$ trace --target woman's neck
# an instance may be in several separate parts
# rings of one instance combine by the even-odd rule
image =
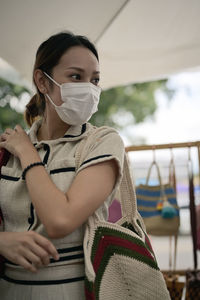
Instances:
[[[71,126],[65,123],[60,120],[55,122],[45,119],[43,119],[42,123],[39,129],[38,128],[37,137],[38,141],[45,140],[54,140],[63,137],[66,132],[70,127]]]

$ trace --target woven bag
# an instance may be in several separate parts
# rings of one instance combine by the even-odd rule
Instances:
[[[116,223],[110,223],[101,219],[96,212],[89,218],[86,224],[84,239],[85,273],[85,295],[87,300],[115,300],[128,299],[169,300],[170,298],[162,273],[159,269],[148,237],[145,231],[143,221],[137,211],[135,194],[128,166],[128,162],[125,155],[122,184],[120,188],[121,194],[122,218]],[[78,159],[78,167],[81,163],[80,156],[85,154],[83,146],[81,150],[77,155]],[[93,135],[93,142],[95,137]]]
[[[166,184],[162,184],[162,182],[159,167],[155,160],[153,161],[150,166],[146,180],[146,184],[141,184],[137,186],[136,190],[138,210],[142,217],[146,226],[147,233],[158,236],[164,236],[177,235],[180,223],[179,213],[179,209],[177,204],[176,193],[175,189],[172,183]],[[155,166],[158,175],[159,185],[155,185],[153,186],[148,184],[150,176],[153,166]],[[163,214],[167,211],[171,211],[174,213],[171,215]]]
[[[180,274],[180,271],[176,271],[176,267],[177,249],[177,243],[178,237],[176,236],[174,236],[174,257],[172,259],[172,239],[173,237],[170,237],[170,242],[169,261],[169,270],[167,271],[163,271],[164,277],[172,300],[182,300],[183,295],[185,286],[185,280],[183,274]]]
[[[184,287],[185,287],[185,282],[179,280],[179,276],[178,273],[171,274],[170,271],[169,272],[164,274],[165,282],[166,280],[167,287],[169,291],[171,299],[174,300],[182,300]]]

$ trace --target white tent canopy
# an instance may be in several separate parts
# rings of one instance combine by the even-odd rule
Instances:
[[[100,55],[101,75],[101,86],[105,88],[131,83],[151,80],[200,66],[200,0],[194,0],[88,0],[58,0],[54,1],[44,0],[20,0],[16,1],[10,0],[0,0],[0,57],[16,69],[22,77],[31,82],[32,70],[36,51],[40,43],[51,35],[60,31],[67,30],[88,36],[96,45]]]

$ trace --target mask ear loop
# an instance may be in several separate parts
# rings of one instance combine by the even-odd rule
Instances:
[[[58,107],[52,100],[48,94],[46,92],[45,96],[55,108]],[[46,77],[47,77],[54,83],[59,87],[61,86],[52,78],[44,71],[43,72]]]
[[[61,87],[61,85],[59,84],[50,76],[44,71],[42,72],[54,83],[59,87]]]

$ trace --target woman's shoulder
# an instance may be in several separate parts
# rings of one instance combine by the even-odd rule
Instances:
[[[91,124],[89,124],[88,133],[88,143],[91,145],[95,145],[101,147],[101,145],[106,145],[112,148],[113,147],[117,147],[124,148],[124,144],[122,139],[117,130],[111,127],[107,126],[105,126],[97,127]]]
[[[88,127],[87,126],[88,130],[88,135],[91,136],[91,135],[96,136],[105,136],[109,135],[113,134],[111,135],[116,135],[120,137],[120,136],[117,130],[111,127],[107,126],[102,126],[98,127],[91,124],[92,123],[87,123]]]

